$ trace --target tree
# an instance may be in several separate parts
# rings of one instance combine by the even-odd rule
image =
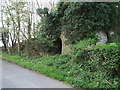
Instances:
[[[9,38],[8,31],[4,26],[3,13],[3,9],[2,11],[3,8],[1,4],[1,16],[2,28],[0,28],[1,38],[2,42],[4,46],[4,50],[7,51],[8,43]],[[1,2],[2,4],[2,1]]]
[[[21,43],[21,37],[24,37],[24,40],[26,40],[30,41],[31,37],[31,33],[32,21],[32,10],[30,10],[29,6],[28,8],[29,4],[28,6],[27,2],[21,2],[23,1],[17,2],[15,2],[11,0],[12,1],[7,0],[9,1],[5,1],[3,8],[4,6],[4,12],[6,19],[5,17],[4,23],[7,28],[8,28],[9,32],[9,38],[10,36],[9,40],[10,38],[12,48],[17,45],[17,50],[20,55],[20,50],[21,46],[20,41]],[[26,45],[30,45],[30,43],[29,43]],[[30,51],[29,49],[28,52]]]
[[[48,9],[47,8],[43,8],[42,10],[42,8],[38,8],[37,10],[37,14],[41,17],[41,22],[38,24],[41,25],[37,27],[39,27],[39,34],[36,36],[38,36],[37,39],[39,39],[39,43],[40,41],[42,46],[43,45],[45,49],[44,48],[45,52],[50,52],[54,54],[58,54],[55,52],[61,53],[61,51],[59,52],[60,49],[58,48],[61,48],[61,38],[60,40],[61,31],[59,27],[60,25],[59,17],[58,13],[52,12],[48,12]],[[58,44],[57,42],[58,40]]]
[[[62,19],[61,17],[62,25],[62,31],[66,34],[64,34],[68,40],[70,44],[71,43],[76,43],[76,42],[85,38],[91,37],[95,37],[94,36],[91,32],[94,32],[102,30],[105,32],[106,32],[111,28],[115,26],[115,21],[114,21],[116,17],[116,7],[116,3],[106,3],[94,2],[90,3],[84,2],[68,2],[70,3],[65,2],[60,5],[59,4],[59,8],[61,12],[63,15]],[[64,10],[62,9],[65,8]],[[114,12],[115,14],[113,14]]]

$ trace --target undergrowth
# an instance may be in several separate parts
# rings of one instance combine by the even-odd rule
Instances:
[[[88,88],[118,88],[119,84],[118,79],[119,81],[120,72],[119,68],[120,64],[120,60],[119,62],[120,56],[120,44],[118,43],[111,43],[107,44],[95,45],[94,40],[92,39],[86,39],[73,46],[72,49],[73,51],[71,56],[66,54],[51,56],[46,56],[41,58],[29,57],[15,55],[11,55],[4,53],[2,53],[2,58],[15,63],[24,67],[28,68],[46,75],[52,78],[67,82],[68,83],[72,85],[73,87]]]

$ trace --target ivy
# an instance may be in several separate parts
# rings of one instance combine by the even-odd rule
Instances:
[[[116,3],[101,3],[95,2],[91,3],[81,2],[83,3],[79,2],[79,3],[74,2],[70,2],[67,7],[63,12],[64,15],[63,16],[61,19],[62,26],[60,27],[62,27],[62,31],[65,32],[65,35],[69,42],[70,43],[74,43],[85,38],[94,37],[95,34],[91,34],[94,32],[98,30],[108,30],[114,26],[115,26],[116,8]],[[60,7],[65,7],[63,3],[63,6]],[[114,12],[115,14],[113,14]]]
[[[53,12],[49,12],[48,14],[48,10],[47,8],[41,9],[42,8],[37,9],[37,13],[40,15],[44,16],[44,18],[42,18],[42,23],[39,29],[42,37],[43,38],[49,37],[52,41],[56,40],[59,36],[60,38],[61,32],[64,33],[65,37],[67,38],[67,42],[65,42],[69,44],[71,43],[73,44],[78,42],[78,41],[82,40],[86,38],[96,38],[96,34],[95,36],[96,31],[101,30],[107,31],[112,28],[116,26],[116,21],[117,9],[116,5],[119,3],[113,3],[91,2],[93,3],[85,2],[59,2],[56,7],[55,11]]]

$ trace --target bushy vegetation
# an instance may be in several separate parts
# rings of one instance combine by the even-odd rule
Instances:
[[[93,39],[87,39],[82,41],[81,41],[77,44],[73,46],[73,54],[71,55],[63,55],[47,56],[40,58],[31,58],[19,56],[11,56],[7,54],[3,54],[3,58],[16,63],[23,66],[39,72],[56,79],[64,81],[74,86],[74,87],[87,88],[118,88],[118,82],[120,73],[119,69],[120,65],[119,57],[120,59],[120,44],[118,43],[113,43],[97,45],[94,44],[95,40]]]
[[[45,8],[41,9],[43,8],[39,8],[36,10],[38,15],[41,17],[41,21],[37,24],[37,27],[38,31],[36,35],[37,36],[36,40],[38,40],[38,44],[45,47],[44,48],[43,50],[48,53],[51,52],[49,53],[54,53],[55,49],[57,52],[57,48],[59,48],[59,42],[58,45],[54,43],[58,40],[58,37],[59,39],[61,34],[60,25],[60,18],[58,13],[53,12],[52,10],[50,13],[48,8]]]
[[[91,38],[93,37],[94,39],[95,35],[93,33],[97,31],[104,30],[102,31],[107,31],[111,28],[115,27],[116,23],[115,24],[116,10],[116,3],[97,3],[99,2],[95,3],[97,2],[88,3],[84,2],[80,3],[76,2],[61,2],[58,8],[58,11],[61,12],[62,12],[63,16],[61,19],[61,28],[63,32],[64,32],[67,39],[68,39],[68,43],[75,43],[80,40],[82,40],[86,38]],[[61,8],[59,10],[59,7],[63,7]],[[66,9],[63,9],[64,8]]]
[[[11,53],[15,51],[17,51],[20,55],[22,51],[23,51],[29,55],[31,56],[32,55],[36,53],[41,56],[45,56],[40,54],[41,53],[45,53],[52,52],[56,51],[59,46],[56,45],[58,44],[54,44],[61,35],[61,32],[66,38],[67,44],[74,44],[80,41],[81,40],[88,38],[95,38],[96,31],[102,30],[106,32],[107,32],[112,28],[116,27],[116,25],[119,26],[118,22],[116,21],[119,21],[119,11],[119,7],[120,7],[118,3],[99,3],[94,2],[90,3],[84,2],[60,2],[55,6],[53,11],[51,11],[47,8],[40,8],[36,9],[36,13],[41,17],[40,21],[36,23],[32,22],[35,21],[30,17],[34,15],[33,12],[34,7],[32,6],[33,10],[28,9],[27,2],[19,2],[9,1],[10,4],[6,3],[3,7],[5,8],[2,10],[6,11],[5,16],[7,17],[5,21],[3,19],[2,22],[4,25],[1,26],[7,28],[9,32],[5,33],[2,33],[2,41],[4,45],[5,50]],[[20,38],[23,38],[22,42],[24,42],[26,39],[26,43],[22,46]],[[25,46],[24,50],[20,50],[22,49],[20,48],[24,46]],[[19,9],[15,8],[14,9],[15,5],[20,8]],[[9,50],[9,46],[12,46],[11,50]],[[2,15],[3,14],[5,12],[1,12]],[[16,49],[18,50],[14,50],[14,46]],[[34,36],[34,40],[33,42],[33,38]],[[12,43],[9,42],[12,41]],[[10,13],[13,12],[15,13]],[[18,25],[16,24],[19,23]],[[11,27],[13,28],[8,28]]]
[[[94,87],[105,88],[103,87],[109,88],[114,87],[118,87],[118,77],[120,74],[119,68],[120,64],[119,58],[120,60],[120,44],[118,43],[111,43],[107,44],[95,45],[93,44],[94,40],[90,39],[86,40],[84,40],[79,43],[76,45],[74,47],[75,50],[74,51],[75,56],[74,59],[77,64],[79,64],[79,68],[83,69],[82,70],[81,74],[82,73],[84,73],[85,76],[81,77],[78,77],[76,80],[76,82],[80,82],[78,83],[84,82],[83,86],[84,87],[89,87],[94,88]],[[86,86],[86,83],[87,82],[83,81],[84,80],[86,80],[88,82],[87,85],[89,86]],[[84,78],[84,79],[82,80],[82,78]],[[91,42],[92,40],[92,44]],[[89,42],[89,46],[88,44]]]
[[[9,52],[11,48],[14,53],[10,55],[6,53],[3,53],[2,58],[15,63],[22,66],[39,72],[53,78],[64,81],[70,84],[74,87],[87,88],[117,88],[119,87],[120,65],[120,41],[116,41],[118,42],[112,41],[112,43],[100,44],[96,44],[97,41],[98,43],[98,37],[96,37],[96,31],[100,31],[101,30],[105,32],[106,32],[106,35],[110,29],[119,28],[119,11],[120,5],[117,3],[97,3],[95,2],[91,3],[81,2],[83,3],[65,2],[61,2],[59,3],[58,3],[55,10],[50,12],[47,8],[38,8],[37,10],[37,14],[41,17],[41,21],[36,24],[34,24],[33,29],[35,29],[34,34],[34,38],[30,38],[32,37],[31,33],[32,31],[30,22],[32,22],[32,20],[29,16],[27,21],[23,22],[26,24],[27,22],[27,29],[28,27],[27,34],[27,38],[25,36],[20,25],[19,25],[15,28],[17,24],[15,23],[21,23],[19,14],[20,12],[13,8],[14,11],[17,11],[18,15],[16,18],[18,18],[11,26],[15,32],[15,33],[12,35],[17,37],[13,38],[13,43],[12,47],[8,47],[9,42],[5,43],[7,46],[6,48]],[[67,45],[68,43],[71,47],[71,52],[68,54],[55,55],[54,54],[58,54],[58,53],[55,52],[57,51],[59,46],[59,42],[57,42],[58,38],[60,39],[61,33],[65,36],[67,40]],[[24,42],[20,42],[20,31],[23,35],[25,39],[26,38]],[[16,54],[13,54],[17,51],[20,55],[20,53],[28,53],[29,57],[25,54],[20,56]],[[11,19],[12,17],[13,19],[11,21],[6,24],[8,24],[14,21],[12,14],[13,13],[8,13]],[[41,58],[33,57],[37,54],[35,53],[39,53],[38,56],[42,57]],[[7,41],[8,38],[4,35],[6,37],[1,37]],[[32,13],[31,12],[27,13],[32,15]],[[47,56],[47,55],[54,55],[54,56]],[[48,54],[50,52],[50,53],[55,53],[53,54]],[[42,53],[47,53],[45,57],[45,54]],[[25,31],[26,27],[24,27]],[[6,6],[8,9],[7,5]],[[14,41],[15,38],[15,43]],[[33,53],[35,54],[30,54]]]

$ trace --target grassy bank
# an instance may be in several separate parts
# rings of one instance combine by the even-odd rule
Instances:
[[[6,53],[2,53],[2,56],[0,56],[2,58],[9,61],[14,62],[14,63],[29,69],[33,70],[50,77],[55,79],[63,81],[67,83],[68,83],[74,87],[85,88],[118,88],[119,86],[119,77],[120,51],[120,44],[118,43],[114,43],[99,45],[94,45],[90,43],[94,42],[90,39],[88,40],[86,40],[82,41],[73,47],[73,53],[71,56],[66,54],[60,55],[51,56],[47,56],[40,58],[31,57],[14,55],[10,55]]]
[[[10,55],[6,53],[2,53],[2,55],[0,55],[0,59],[1,58],[8,61],[12,62],[25,68],[27,68],[31,70],[33,70],[45,75],[58,80],[63,81],[67,83],[71,84],[71,82],[73,79],[73,77],[65,77],[66,72],[62,71],[63,70],[58,70],[56,67],[47,65],[41,61],[46,60],[53,59],[54,57],[55,56],[51,56],[40,58],[32,58],[26,57],[15,55]]]

